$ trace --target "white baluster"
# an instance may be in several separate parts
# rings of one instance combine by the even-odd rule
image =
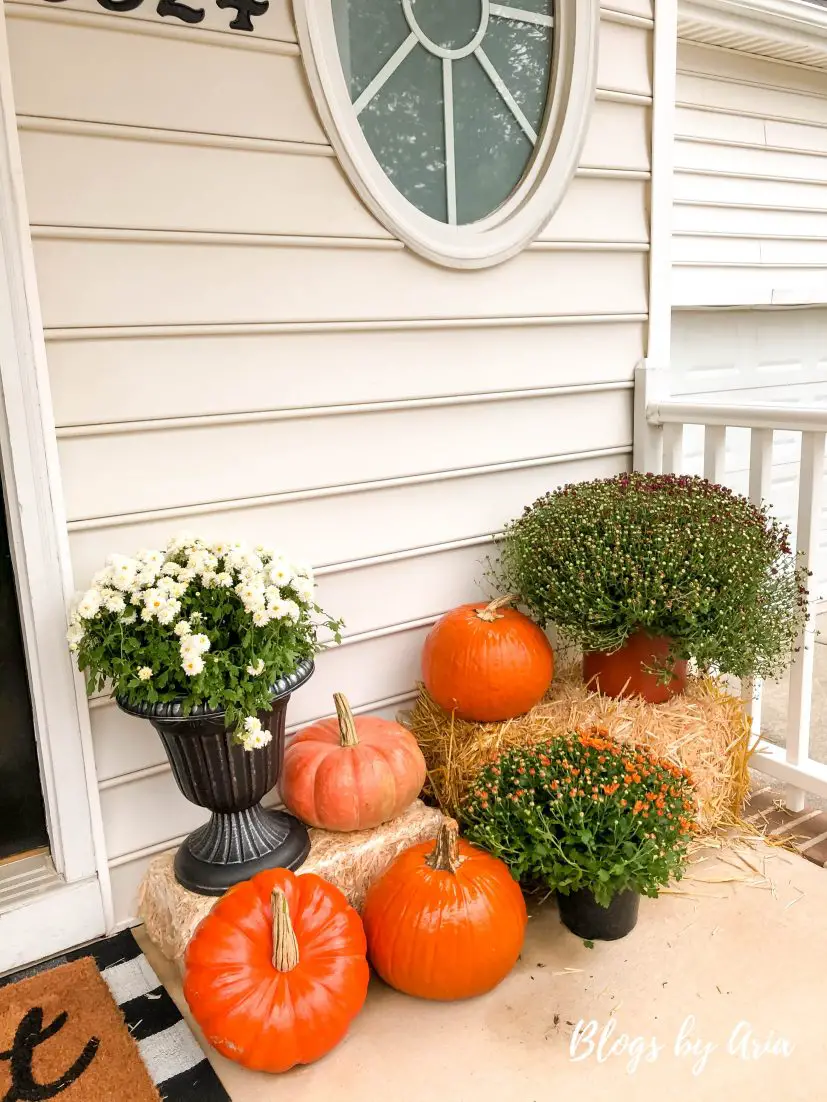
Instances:
[[[825,462],[825,432],[802,432],[797,528],[797,549],[800,554],[800,563],[803,568],[812,570],[816,566],[820,535],[820,521]],[[815,593],[811,592],[808,622],[798,641],[799,649],[791,668],[786,751],[787,762],[803,767],[809,760],[809,744],[813,683],[815,639],[814,604]],[[785,802],[791,811],[800,811],[804,809],[806,793],[793,785],[786,785]]]
[[[769,429],[752,429],[750,435],[749,498],[758,508],[768,499],[771,488],[774,432]],[[751,730],[754,735],[760,734],[761,726],[761,709],[763,686],[761,679],[745,679],[742,685],[742,698],[751,718]]]
[[[704,438],[704,477],[712,483],[720,484],[724,481],[725,473],[726,443],[726,426],[711,426],[707,425],[705,429]]]
[[[680,473],[683,466],[683,448],[684,428],[683,424],[666,423],[663,427],[663,473]]]

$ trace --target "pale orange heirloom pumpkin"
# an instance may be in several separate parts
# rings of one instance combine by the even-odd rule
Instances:
[[[408,730],[395,722],[372,716],[354,717],[343,694],[334,694],[337,717],[321,721],[306,728],[296,735],[286,750],[281,780],[282,797],[287,808],[305,823],[332,831],[347,832],[373,828],[401,814],[418,796],[425,782],[426,763],[416,740]]]

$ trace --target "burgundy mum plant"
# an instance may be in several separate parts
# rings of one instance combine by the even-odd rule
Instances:
[[[699,477],[630,473],[607,479],[568,485],[537,500],[506,528],[498,582],[505,591],[516,592],[541,625],[554,624],[564,637],[583,650],[615,651],[637,630],[673,639],[675,658],[694,658],[699,667],[742,677],[777,677],[790,661],[806,617],[807,595],[806,574],[798,565],[787,528],[744,497]]]

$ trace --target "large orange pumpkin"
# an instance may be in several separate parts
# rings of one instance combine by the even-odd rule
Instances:
[[[407,994],[435,1000],[455,1000],[480,995],[492,989],[511,971],[521,952],[527,921],[526,906],[520,889],[504,863],[458,838],[458,826],[452,819],[443,823],[436,841],[413,846],[402,854],[369,890],[362,913],[371,964],[386,983]]]
[[[282,798],[290,811],[305,823],[333,831],[346,832],[373,828],[401,814],[421,792],[426,776],[425,760],[413,735],[399,724],[378,717],[366,716],[355,719],[343,694],[334,694],[337,717],[316,723],[297,734],[286,751],[281,781]]]
[[[513,597],[504,597],[490,603],[466,604],[448,613],[437,622],[425,641],[422,660],[423,680],[430,695],[445,711],[455,711],[460,718],[480,722],[502,721],[526,713],[543,698],[553,680],[554,660],[552,648],[545,634],[535,623],[515,609],[504,607]]]
[[[229,890],[197,928],[186,952],[184,995],[208,1042],[224,1056],[256,1071],[279,1072],[318,1060],[342,1040],[364,1003],[369,979],[365,938],[360,918],[339,890],[312,873],[297,876],[285,869],[267,870]]]

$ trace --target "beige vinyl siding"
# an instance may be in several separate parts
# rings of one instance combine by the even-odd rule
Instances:
[[[675,155],[674,260],[674,302],[677,307],[698,306],[827,303],[827,197],[827,79],[824,72],[683,41],[679,46]]]
[[[438,614],[476,595],[493,535],[528,502],[562,482],[613,474],[631,461],[631,374],[644,353],[647,316],[652,29],[647,0],[623,0],[602,18],[599,89],[578,175],[542,239],[514,261],[482,272],[454,272],[434,267],[403,249],[356,199],[327,143],[308,95],[286,5],[274,1],[252,36],[221,30],[229,14],[210,12],[208,26],[170,25],[145,13],[106,14],[92,0],[68,0],[60,5],[6,2],[14,81],[76,582],[83,585],[108,553],[161,542],[182,528],[283,544],[319,567],[320,601],[347,620],[345,644],[321,656],[314,679],[290,702],[290,729],[329,713],[331,692],[345,689],[358,710],[393,714],[414,692],[423,638]],[[93,700],[90,715],[117,920],[133,915],[135,889],[149,858],[204,820],[203,813],[180,797],[150,725],[125,717],[107,700]]]

